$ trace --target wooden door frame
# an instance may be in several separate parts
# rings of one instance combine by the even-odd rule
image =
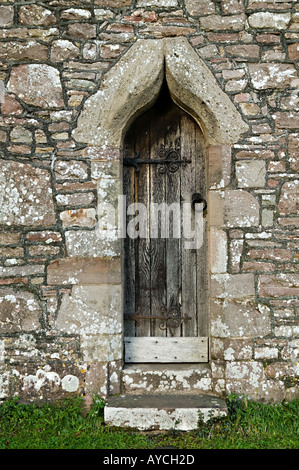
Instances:
[[[124,255],[125,278],[124,303],[125,307],[124,320],[124,335],[125,363],[208,363],[208,276],[207,217],[203,218],[203,245],[194,250],[186,249],[186,240],[181,224],[180,229],[181,241],[171,239],[166,241],[163,234],[155,241],[148,232],[146,241],[141,234],[141,239],[133,240],[126,237]],[[124,160],[124,184],[128,205],[137,199],[147,207],[147,220],[150,228],[151,221],[148,201],[155,202],[179,203],[181,217],[183,209],[182,201],[191,203],[193,193],[200,192],[206,199],[206,152],[202,133],[200,128],[193,118],[174,103],[164,83],[158,99],[153,106],[133,123],[125,137]],[[178,165],[170,171],[159,166],[141,164],[139,168],[132,168],[132,156],[138,153],[141,160],[145,159],[158,160],[161,149],[176,151],[176,159],[191,159],[183,165]],[[167,317],[170,307],[180,319],[172,330],[171,319]],[[148,315],[160,315],[159,320],[149,321]],[[131,317],[135,311],[139,313],[138,317]],[[141,295],[139,289],[140,279],[142,280]],[[164,309],[163,316],[161,310],[162,305]]]
[[[109,201],[114,205],[117,195],[122,195],[122,149],[123,137],[131,123],[136,117],[151,106],[157,97],[164,78],[166,79],[173,101],[194,118],[202,130],[207,148],[207,179],[209,214],[209,225],[210,277],[227,274],[227,262],[225,258],[226,234],[225,206],[229,189],[231,173],[231,148],[248,129],[235,105],[220,87],[212,73],[185,37],[156,39],[137,40],[122,57],[104,76],[98,91],[85,101],[83,108],[78,118],[78,124],[72,135],[77,142],[86,145],[84,156],[91,161],[92,178],[96,181],[99,189],[105,186],[105,197],[98,191],[98,204]],[[107,265],[103,281],[98,281],[108,286],[107,291],[110,296],[122,287],[122,244],[120,238],[109,235],[105,238],[104,232],[97,235],[96,231],[86,231],[86,241],[93,235],[94,241],[87,250],[86,259],[94,259],[95,251],[99,263]],[[100,364],[107,370],[106,385],[108,391],[110,381],[117,382],[116,375],[120,373],[122,367],[114,368],[111,364],[123,364],[121,335],[124,310],[120,307],[118,312],[114,312],[114,321],[116,317],[119,325],[104,337],[107,344],[107,357]],[[214,290],[214,282],[210,283],[210,298],[219,297],[219,288],[225,294],[225,286],[218,283]],[[100,332],[94,335],[93,341],[101,342],[102,337]],[[116,270],[119,274],[117,281],[113,281]],[[113,259],[113,271],[109,271]],[[243,190],[237,190],[242,197]],[[217,243],[221,239],[223,243]]]

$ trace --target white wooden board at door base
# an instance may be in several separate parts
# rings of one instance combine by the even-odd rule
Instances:
[[[173,363],[177,362],[182,363],[187,363],[208,362],[208,337],[124,337],[125,349],[125,362],[130,363],[141,363],[145,362],[156,363]]]

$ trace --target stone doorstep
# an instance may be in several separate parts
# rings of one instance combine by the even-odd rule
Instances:
[[[211,378],[211,369],[209,363],[195,364],[183,364],[179,363],[173,364],[157,364],[127,364],[122,371],[121,376],[121,393],[126,394],[139,394],[144,393],[159,394],[163,393],[172,394],[180,394],[209,393],[209,385]]]
[[[108,398],[104,411],[104,421],[106,425],[132,429],[136,429],[142,431],[165,431],[169,430],[188,431],[194,430],[198,428],[199,420],[206,422],[213,417],[227,416],[227,407],[225,401],[218,397],[206,395],[183,395],[153,394],[151,395],[121,395]]]

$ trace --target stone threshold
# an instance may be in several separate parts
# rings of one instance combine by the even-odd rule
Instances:
[[[108,398],[104,410],[104,420],[106,425],[143,431],[167,431],[171,430],[184,431],[189,431],[197,429],[201,421],[206,422],[210,419],[227,415],[227,408],[225,400],[215,396],[207,395],[188,395],[182,394],[178,395],[168,394],[146,394],[142,395],[121,395]]]
[[[211,376],[211,367],[210,363],[183,363],[163,364],[159,363],[151,364],[141,363],[143,364],[126,364],[123,369],[121,375],[121,394],[164,394],[211,394],[210,388]]]

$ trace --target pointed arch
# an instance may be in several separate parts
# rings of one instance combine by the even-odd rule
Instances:
[[[248,127],[234,105],[218,84],[213,74],[194,50],[185,37],[167,38],[159,40],[138,40],[118,62],[106,74],[97,92],[86,100],[82,111],[78,119],[78,125],[72,134],[75,140],[90,146],[107,147],[121,147],[123,135],[133,120],[145,110],[151,107],[158,95],[165,75],[173,101],[194,117],[202,129],[208,145],[216,145],[231,144],[237,141],[241,134],[247,131]]]

